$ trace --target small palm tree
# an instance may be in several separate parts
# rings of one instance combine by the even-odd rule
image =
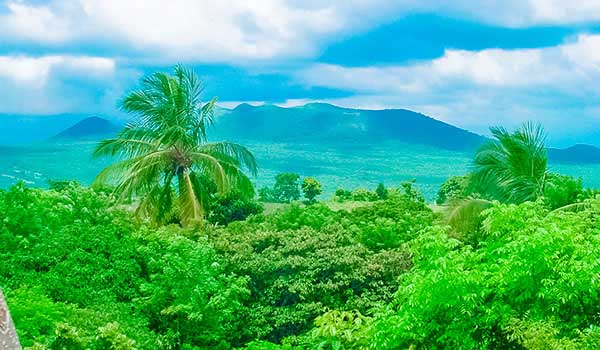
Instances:
[[[472,177],[474,190],[489,198],[508,203],[521,203],[528,201],[535,200],[543,195],[547,174],[547,154],[545,144],[545,132],[540,124],[526,123],[512,133],[501,127],[492,127],[490,130],[495,140],[490,141],[482,146],[478,151],[474,160],[474,169]]]
[[[207,178],[214,183],[220,192],[226,192],[233,188],[246,194],[253,194],[253,187],[244,170],[256,175],[257,165],[254,156],[243,146],[228,142],[207,142],[207,129],[213,123],[215,99],[203,104],[201,100],[203,85],[192,70],[176,65],[173,75],[158,72],[141,79],[141,89],[129,93],[121,102],[121,109],[135,115],[135,121],[128,125],[114,138],[102,141],[94,151],[94,156],[119,156],[118,162],[105,168],[96,178],[95,183],[112,183],[116,186],[114,192],[119,200],[139,198],[138,212],[147,214],[159,222],[167,220],[173,208],[177,208],[177,213],[183,224],[203,219],[208,200],[206,188],[203,184]]]
[[[447,222],[456,231],[467,234],[476,230],[481,224],[481,212],[492,206],[492,199],[504,203],[512,203],[517,204],[538,199],[543,196],[548,173],[547,166],[547,154],[545,144],[545,132],[540,124],[524,123],[519,129],[512,133],[501,127],[492,127],[490,130],[494,138],[482,146],[475,155],[468,191],[473,194],[468,198],[453,201],[448,208],[446,218]]]

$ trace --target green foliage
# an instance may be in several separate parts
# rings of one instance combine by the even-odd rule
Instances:
[[[580,198],[583,193],[583,187],[582,180],[574,178],[570,176],[562,175],[553,173],[549,173],[546,180],[544,191],[544,201],[548,206],[549,208],[554,209],[562,207],[576,202]]]
[[[320,194],[322,193],[322,188],[320,183],[315,179],[311,177],[306,177],[303,181],[301,187],[305,197],[308,201],[308,203],[312,203],[315,201],[315,197]]]
[[[246,279],[224,273],[225,262],[220,260],[206,239],[186,239],[187,231],[174,227],[153,231],[131,220],[129,213],[110,207],[112,199],[104,194],[72,184],[63,187],[61,191],[29,189],[21,184],[0,192],[0,284],[5,291],[23,346],[33,348],[68,349],[173,349],[175,344],[227,348],[235,341],[239,319],[235,316],[247,296]]]
[[[374,347],[378,349],[409,348],[446,349],[508,349],[512,348],[535,349],[592,349],[598,347],[597,316],[600,311],[597,274],[600,270],[600,235],[595,223],[600,215],[600,203],[594,201],[585,211],[577,213],[559,213],[548,215],[542,203],[526,203],[522,205],[497,205],[487,211],[484,223],[485,238],[478,250],[448,237],[442,228],[432,228],[412,243],[416,266],[410,273],[403,275],[392,311],[378,321],[373,334]]]
[[[137,300],[141,312],[150,320],[150,326],[156,331],[165,334],[171,345],[182,346],[186,344],[208,346],[213,349],[228,347],[226,339],[235,337],[237,316],[242,308],[242,301],[248,296],[247,279],[224,274],[224,264],[205,239],[194,241],[179,235],[177,228],[165,228],[156,233],[148,232],[143,234],[140,249],[147,261],[146,273],[150,277],[140,286],[141,294]]]
[[[236,191],[232,191],[223,195],[217,195],[211,203],[210,208],[210,213],[208,217],[208,222],[225,225],[235,221],[243,221],[252,215],[256,215],[262,213],[264,209],[262,205],[254,200]]]
[[[215,99],[203,104],[200,97],[204,86],[192,70],[176,66],[172,75],[156,72],[142,79],[142,88],[129,94],[122,100],[121,109],[134,115],[136,119],[125,127],[115,138],[102,141],[94,151],[95,156],[119,156],[119,161],[103,170],[95,180],[96,184],[115,184],[114,192],[120,202],[139,196],[138,213],[146,215],[162,224],[171,221],[171,212],[175,206],[182,222],[186,224],[204,219],[207,205],[207,194],[201,180],[202,176],[211,179],[222,194],[232,189],[253,195],[253,186],[243,170],[256,174],[256,159],[245,147],[229,142],[208,142],[207,130],[213,123]]]
[[[351,192],[351,199],[355,201],[375,201],[379,198],[378,197],[376,193],[363,188],[358,188]]]
[[[115,198],[106,191],[86,188],[71,182],[53,183],[51,190],[29,189],[21,183],[0,193],[0,280],[25,349],[199,350],[204,349],[288,350],[445,349],[597,349],[600,345],[600,201],[595,190],[582,190],[580,180],[548,172],[542,197],[516,205],[474,197],[473,192],[463,199],[466,177],[449,180],[441,193],[451,201],[445,221],[431,209],[410,181],[384,191],[355,190],[364,201],[354,208],[330,202],[280,204],[274,214],[260,214],[260,206],[242,193],[221,194],[209,177],[198,177],[206,197],[209,221],[223,225],[205,224],[186,229],[176,225],[157,227],[135,220],[127,206],[115,205]],[[338,190],[337,200],[352,199],[352,191]],[[284,176],[279,183],[298,183],[298,176]]]
[[[453,176],[447,179],[441,186],[438,192],[436,199],[436,203],[439,205],[443,205],[453,201],[462,199],[466,198],[469,194],[469,186],[470,178],[469,174],[464,176]]]
[[[409,267],[407,253],[400,249],[390,249],[378,251],[371,250],[357,242],[362,227],[368,225],[363,221],[374,215],[363,210],[359,213],[333,212],[324,205],[318,203],[304,208],[296,203],[270,217],[256,218],[250,223],[233,223],[223,231],[215,232],[216,247],[235,263],[230,266],[232,274],[248,276],[251,293],[249,308],[243,318],[248,323],[244,330],[246,339],[263,339],[276,342],[287,337],[300,335],[309,330],[315,318],[330,309],[367,311],[389,300],[397,286],[395,279]],[[376,210],[384,211],[383,207]]]
[[[420,198],[412,192],[412,188],[402,194],[397,193],[390,196],[388,200],[382,202],[378,202],[369,207],[356,208],[350,215],[353,221],[360,229],[359,238],[361,243],[374,250],[394,248],[398,247],[403,243],[408,241],[416,237],[420,231],[432,225],[435,218],[434,214]]]
[[[474,160],[474,169],[471,179],[475,192],[483,194],[486,198],[508,203],[522,203],[526,201],[534,200],[542,196],[547,175],[547,156],[545,144],[545,133],[541,125],[535,125],[531,123],[525,123],[517,130],[512,133],[501,127],[492,127],[490,130],[494,138],[479,149]]]
[[[337,188],[335,192],[335,200],[342,202],[350,200],[352,200],[352,191],[346,190],[341,188]]]
[[[293,173],[281,173],[276,176],[275,181],[272,192],[272,195],[275,200],[282,203],[300,199],[300,192],[299,183],[300,175]]]
[[[379,200],[384,200],[388,198],[388,191],[384,184],[383,183],[379,183],[375,191],[376,194]]]
[[[371,319],[364,316],[358,311],[342,311],[334,310],[329,311],[315,319],[315,327],[312,332],[311,343],[318,345],[314,348],[321,349],[341,350],[362,349],[366,349],[369,345],[365,326]]]
[[[264,187],[259,190],[259,200],[263,202],[280,203],[288,203],[292,201],[300,199],[300,183],[299,185],[300,176],[295,173],[281,173],[275,176],[275,183],[272,189],[267,187]]]

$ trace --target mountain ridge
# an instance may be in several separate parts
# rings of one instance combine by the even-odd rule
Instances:
[[[92,138],[104,136],[108,136],[114,134],[120,130],[120,127],[106,119],[98,116],[90,116],[81,120],[76,123],[53,136],[51,139],[55,140],[62,139],[75,139]]]

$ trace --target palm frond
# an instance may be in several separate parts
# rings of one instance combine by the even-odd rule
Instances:
[[[474,159],[472,181],[478,192],[484,194],[486,197],[499,200],[503,202],[518,203],[535,199],[542,195],[547,171],[547,157],[545,145],[545,134],[543,129],[539,124],[527,123],[512,134],[502,127],[491,127],[490,131],[495,139],[481,146]]]
[[[485,210],[493,206],[493,202],[484,199],[472,198],[468,198],[466,199],[456,200],[449,204],[444,215],[445,221],[452,229],[455,234],[459,234],[463,239],[467,239],[476,231],[480,228],[482,221],[481,213]]]

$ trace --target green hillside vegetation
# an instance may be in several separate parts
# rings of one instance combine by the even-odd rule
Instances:
[[[331,199],[322,198],[320,180],[289,172],[275,176],[273,184],[254,193],[245,171],[252,175],[256,167],[253,155],[242,145],[206,141],[213,102],[200,102],[200,84],[192,71],[177,66],[173,75],[157,73],[142,80],[142,88],[123,99],[123,108],[135,114],[138,121],[98,146],[98,154],[118,156],[91,188],[67,181],[51,183],[49,189],[29,188],[23,182],[0,192],[0,280],[24,349],[205,350],[209,349],[270,350],[524,349],[529,350],[598,349],[600,345],[600,197],[574,178],[549,171],[544,129],[529,123],[513,131],[492,127],[494,138],[483,144],[474,157],[471,174],[450,178],[439,190],[436,206],[427,202],[411,181],[390,185],[381,183],[375,188],[338,189]]]

